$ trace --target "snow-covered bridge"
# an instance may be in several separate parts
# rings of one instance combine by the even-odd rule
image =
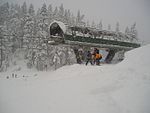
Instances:
[[[116,52],[124,50],[125,51],[131,50],[131,49],[135,48],[140,47],[140,44],[137,43],[134,36],[130,36],[125,34],[121,32],[108,31],[104,30],[100,30],[93,28],[88,27],[70,26],[66,25],[63,23],[59,21],[55,21],[50,24],[50,40],[53,41],[54,44],[63,44],[75,46],[77,45],[82,46],[93,47],[104,48],[107,50],[109,50],[109,53],[107,57],[106,58],[106,62],[110,62],[113,58]]]

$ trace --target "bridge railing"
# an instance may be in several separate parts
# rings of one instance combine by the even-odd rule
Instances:
[[[136,43],[126,42],[114,40],[101,39],[97,38],[86,37],[80,36],[76,36],[65,34],[64,37],[65,40],[74,41],[87,43],[98,44],[114,45],[115,45],[127,47],[130,47],[135,48],[140,47],[140,44]]]

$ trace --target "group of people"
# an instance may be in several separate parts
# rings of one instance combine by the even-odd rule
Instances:
[[[90,61],[91,65],[97,64],[95,65],[100,65],[100,60],[102,59],[102,55],[100,54],[98,49],[96,48],[95,47],[93,52],[87,51],[86,60],[86,64],[87,66]]]

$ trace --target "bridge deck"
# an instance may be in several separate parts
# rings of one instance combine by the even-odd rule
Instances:
[[[135,48],[140,47],[140,44],[128,42],[119,41],[113,40],[109,40],[97,38],[86,37],[78,36],[74,36],[66,34],[64,35],[65,43],[68,44],[75,44],[84,45],[95,46],[109,48],[125,49],[128,50]]]

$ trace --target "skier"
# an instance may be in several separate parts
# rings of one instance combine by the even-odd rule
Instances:
[[[102,55],[98,52],[97,52],[95,57],[96,61],[96,65],[100,65],[100,60],[102,59]]]
[[[87,66],[88,62],[92,63],[90,64],[93,65],[92,60],[92,55],[90,51],[88,51],[86,57],[86,61],[87,59],[86,64]]]
[[[96,62],[96,54],[100,52],[99,51],[97,48],[94,48],[94,50],[92,54],[92,59],[94,65]]]

